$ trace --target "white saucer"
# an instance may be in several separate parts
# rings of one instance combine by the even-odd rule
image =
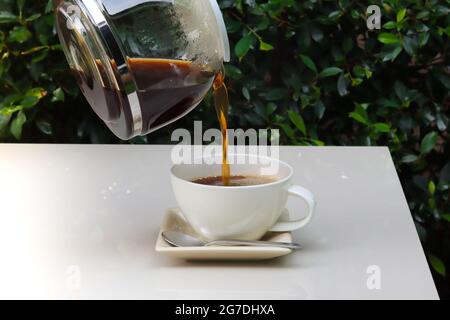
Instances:
[[[174,247],[167,243],[162,237],[162,232],[167,231],[177,231],[196,236],[196,232],[191,227],[183,216],[179,209],[169,209],[166,213],[163,221],[161,230],[156,243],[156,251],[163,254],[180,259],[191,260],[239,260],[243,261],[256,260],[267,260],[287,255],[293,252],[291,249],[275,247],[246,247],[242,246],[206,247]],[[292,242],[292,236],[290,232],[282,233],[268,233],[263,240],[278,242]]]

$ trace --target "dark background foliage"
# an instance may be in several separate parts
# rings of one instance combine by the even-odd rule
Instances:
[[[232,62],[226,66],[227,82],[231,96],[231,127],[250,128],[281,128],[283,144],[306,145],[389,145],[436,282],[442,298],[450,298],[450,282],[446,270],[450,264],[450,218],[449,189],[450,179],[449,112],[450,69],[449,64],[450,0],[323,1],[317,0],[221,0],[220,4],[223,9],[234,54]],[[0,0],[0,142],[58,143],[170,143],[170,132],[177,127],[192,128],[193,120],[201,119],[209,128],[218,126],[210,95],[190,116],[158,132],[126,142],[120,141],[112,135],[90,109],[70,74],[55,33],[51,3],[46,0]],[[382,9],[382,30],[368,31],[366,8],[373,3]]]

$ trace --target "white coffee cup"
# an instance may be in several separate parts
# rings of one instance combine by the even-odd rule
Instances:
[[[230,155],[231,175],[260,176],[265,172],[275,171],[270,176],[274,182],[259,185],[230,187],[197,184],[191,181],[202,178],[220,176],[222,168],[220,157],[209,157],[202,158],[202,164],[185,164],[175,165],[171,171],[171,178],[175,197],[182,212],[195,231],[206,240],[230,239],[243,240],[259,240],[267,231],[281,232],[292,231],[303,227],[310,222],[315,208],[315,200],[313,194],[308,190],[292,183],[293,168],[286,163],[276,159],[261,156],[243,155]],[[307,204],[308,209],[305,217],[297,220],[282,222],[278,221],[285,210],[287,200],[290,195],[300,198]]]

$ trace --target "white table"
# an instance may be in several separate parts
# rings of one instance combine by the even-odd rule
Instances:
[[[326,148],[282,147],[280,157],[295,167],[295,181],[312,190],[319,201],[316,216],[310,225],[294,234],[296,240],[304,245],[304,250],[274,261],[246,263],[195,263],[175,260],[155,253],[154,245],[165,209],[175,205],[169,179],[171,146],[87,146],[53,145],[0,145],[0,298],[60,298],[211,299],[438,299],[437,293],[388,149],[384,148]],[[288,206],[294,213],[298,202],[291,201]],[[376,290],[378,278],[381,288]]]

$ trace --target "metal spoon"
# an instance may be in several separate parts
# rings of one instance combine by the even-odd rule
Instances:
[[[294,243],[275,242],[263,241],[225,240],[220,240],[209,242],[205,242],[199,239],[189,235],[180,232],[172,231],[166,231],[162,233],[163,239],[170,244],[176,247],[199,247],[207,246],[205,247],[216,246],[245,246],[268,247],[276,247],[292,249],[301,249],[301,245]]]

